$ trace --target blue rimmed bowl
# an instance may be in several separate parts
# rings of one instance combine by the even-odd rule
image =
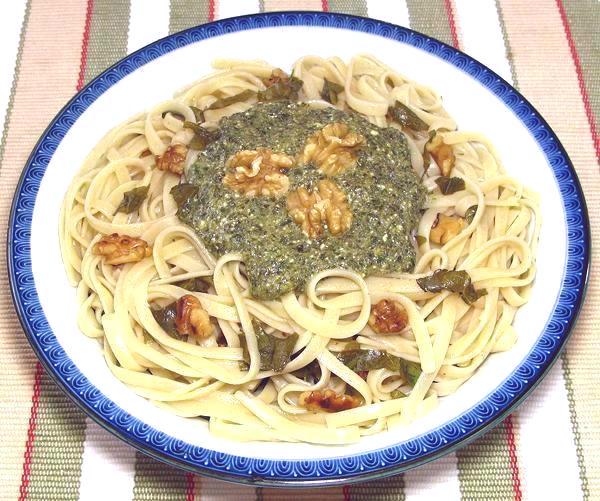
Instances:
[[[57,383],[91,418],[123,440],[147,454],[191,471],[227,480],[264,485],[329,485],[390,475],[434,459],[469,442],[511,412],[539,382],[557,358],[570,333],[583,300],[589,267],[590,245],[589,223],[582,191],[572,165],[558,139],[543,118],[512,86],[479,62],[451,47],[408,29],[369,19],[329,13],[287,12],[254,15],[218,21],[166,37],[126,57],[92,81],[68,103],[47,128],[28,159],[14,197],[8,232],[8,265],[14,303],[25,332],[40,361]],[[212,58],[264,59],[287,69],[300,55],[311,54],[348,58],[357,52],[371,53],[410,78],[429,85],[443,95],[446,109],[456,118],[461,129],[482,132],[496,145],[507,171],[541,193],[543,225],[538,254],[538,274],[530,302],[519,311],[515,323],[520,339],[510,352],[494,354],[456,394],[443,398],[438,409],[423,419],[398,432],[383,432],[342,448],[303,444],[235,443],[211,436],[204,421],[172,417],[134,394],[113,377],[106,366],[98,344],[82,335],[77,329],[75,292],[68,284],[61,262],[57,228],[61,201],[68,184],[89,151],[110,128],[135,113],[171,96],[175,90],[209,72]]]

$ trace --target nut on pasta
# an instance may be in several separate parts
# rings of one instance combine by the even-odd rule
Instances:
[[[171,172],[172,173],[181,176],[183,172],[188,151],[188,147],[185,145],[180,143],[176,143],[169,146],[163,154],[157,157],[157,165],[158,169]]]
[[[214,328],[210,320],[208,313],[203,309],[199,300],[194,296],[190,294],[186,294],[178,299],[176,303],[176,310],[175,325],[178,333],[182,335],[188,335],[204,338],[208,337],[213,334]]]
[[[311,411],[338,412],[355,408],[361,405],[361,401],[358,397],[344,394],[338,394],[332,390],[328,389],[324,391],[307,391],[300,394],[298,401],[299,406],[303,407]]]
[[[224,185],[237,192],[248,197],[264,196],[276,198],[286,193],[289,188],[289,177],[284,173],[295,165],[294,157],[281,153],[276,153],[269,149],[262,148],[255,150],[243,150],[231,156],[226,163],[227,172],[223,179]]]
[[[355,164],[358,150],[365,144],[365,138],[360,134],[351,130],[347,124],[337,122],[329,124],[309,138],[304,148],[302,155],[302,161],[305,163],[312,162],[325,174],[329,176],[334,176],[343,172]]]
[[[430,230],[430,241],[437,244],[443,245],[459,234],[465,228],[465,219],[455,215],[453,216],[449,216],[439,213]]]
[[[310,192],[302,187],[288,194],[287,203],[288,211],[293,221],[300,226],[305,235],[312,239],[320,237],[324,233],[325,227],[333,235],[338,235],[344,233],[350,228],[352,221],[352,212],[347,202],[345,193],[330,179],[320,180],[316,191]]]
[[[105,263],[111,265],[117,265],[138,262],[152,254],[152,250],[149,244],[141,238],[131,237],[127,235],[121,235],[114,233],[103,237],[94,245],[93,253],[104,257]]]
[[[395,334],[400,332],[405,328],[408,323],[408,315],[405,309],[399,302],[387,299],[382,299],[372,307],[368,322],[369,326],[378,334]]]
[[[449,176],[455,164],[455,156],[451,146],[443,142],[443,137],[439,134],[435,134],[425,145],[425,151],[434,159],[440,170],[443,176]]]

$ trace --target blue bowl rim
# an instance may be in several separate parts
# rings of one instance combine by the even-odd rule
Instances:
[[[7,234],[7,260],[11,293],[19,319],[28,340],[46,371],[71,400],[99,425],[137,449],[157,459],[186,470],[223,480],[260,486],[285,487],[311,487],[353,483],[393,475],[433,460],[467,444],[496,425],[528,396],[556,361],[574,327],[586,292],[589,277],[591,248],[589,219],[584,195],[575,170],[562,144],[539,112],[504,79],[475,59],[442,42],[408,28],[354,15],[303,11],[252,14],[220,20],[187,29],[160,39],[123,58],[91,81],[68,102],[51,122],[34,147],[19,180],[12,203]],[[560,189],[567,222],[567,256],[561,288],[552,314],[534,347],[514,371],[488,396],[470,409],[436,429],[402,443],[369,452],[318,460],[266,460],[231,455],[186,444],[147,425],[117,406],[88,381],[66,354],[51,331],[40,304],[31,267],[30,243],[32,214],[40,183],[52,155],[68,130],[91,103],[117,81],[155,58],[189,44],[231,32],[277,26],[303,26],[345,29],[377,35],[414,46],[437,56],[476,79],[504,102],[528,128],[545,154]],[[567,287],[576,293],[566,294]]]

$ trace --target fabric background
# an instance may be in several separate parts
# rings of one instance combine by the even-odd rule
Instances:
[[[576,329],[563,356],[527,401],[500,425],[469,446],[421,468],[388,479],[344,487],[297,491],[238,486],[181,472],[133,451],[86,418],[54,385],[37,362],[19,326],[10,297],[7,280],[5,246],[0,249],[0,499],[63,500],[225,500],[343,499],[348,500],[521,500],[556,500],[600,499],[600,340],[598,336],[600,300],[599,268],[592,269],[587,298]],[[289,9],[343,12],[381,19],[421,31],[464,50],[513,83],[544,115],[567,149],[583,185],[591,217],[594,263],[600,248],[600,183],[599,176],[600,144],[597,125],[600,115],[600,4],[599,0],[65,0],[8,0],[0,3],[0,123],[4,124],[0,145],[0,243],[5,241],[9,208],[18,177],[36,140],[59,109],[84,84],[116,60],[158,38],[194,25],[240,14]]]

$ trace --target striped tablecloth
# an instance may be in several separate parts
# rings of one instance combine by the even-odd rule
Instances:
[[[423,467],[392,478],[352,486],[294,492],[233,485],[181,472],[139,454],[98,427],[73,406],[42,370],[20,330],[7,286],[5,245],[0,244],[0,499],[81,500],[287,499],[413,500],[492,499],[568,500],[600,498],[600,340],[598,336],[600,301],[599,267],[593,268],[587,299],[574,334],[564,354],[540,386],[518,410],[495,429],[466,448]],[[596,0],[135,0],[4,0],[0,5],[0,123],[4,123],[0,149],[0,242],[4,242],[10,203],[19,174],[37,138],[61,106],[90,79],[118,59],[159,37],[214,19],[255,12],[288,9],[327,10],[373,17],[410,27],[463,49],[514,84],[544,115],[563,142],[582,182],[592,219],[594,259],[598,258],[600,197],[598,121],[600,117],[600,2]]]

